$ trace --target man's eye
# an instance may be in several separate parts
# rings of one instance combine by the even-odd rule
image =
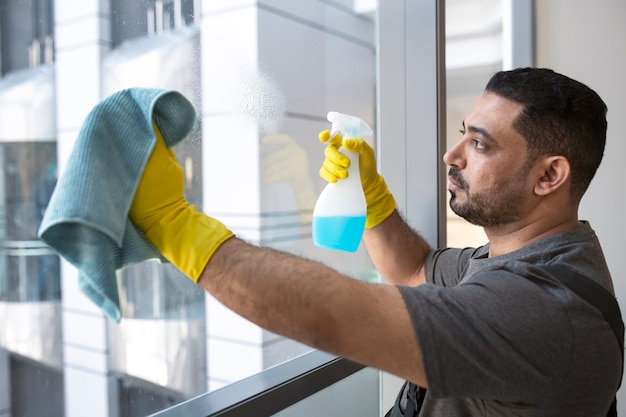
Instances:
[[[478,149],[479,150],[483,150],[486,148],[484,143],[478,140],[474,139],[472,140],[474,148]]]
[[[464,129],[460,129],[459,132],[463,135],[465,135],[465,130]]]

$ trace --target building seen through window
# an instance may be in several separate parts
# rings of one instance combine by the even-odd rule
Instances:
[[[308,347],[260,329],[223,307],[171,265],[152,260],[117,271],[123,317],[119,325],[108,319],[80,293],[75,269],[36,238],[38,227],[57,179],[62,174],[75,139],[90,108],[119,90],[135,87],[175,90],[183,94],[197,110],[197,125],[186,140],[174,148],[185,173],[185,196],[202,211],[220,217],[233,231],[251,241],[323,261],[361,280],[379,280],[363,247],[351,255],[316,248],[311,241],[311,216],[314,203],[325,183],[316,175],[325,149],[316,136],[330,126],[325,113],[335,111],[356,115],[375,127],[375,6],[361,2],[253,2],[234,7],[229,1],[157,0],[80,3],[9,0],[0,5],[0,48],[2,52],[0,88],[0,235],[2,243],[0,266],[0,409],[19,415],[96,415],[143,416],[227,385],[310,351]],[[335,62],[351,62],[350,66],[336,66]]]

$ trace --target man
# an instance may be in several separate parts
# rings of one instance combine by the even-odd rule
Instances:
[[[270,249],[253,246],[237,238],[220,222],[197,212],[184,201],[180,166],[160,138],[146,169],[131,208],[131,219],[169,260],[228,307],[261,326],[314,347],[390,372],[428,390],[419,416],[605,416],[620,380],[620,351],[606,319],[541,268],[540,264],[557,264],[575,270],[613,291],[611,280],[599,243],[590,225],[577,219],[578,205],[602,158],[606,131],[606,106],[594,91],[575,81],[545,69],[522,69],[495,74],[464,121],[460,142],[443,156],[449,170],[450,204],[456,213],[484,228],[490,243],[480,248],[434,250],[403,221],[382,177],[377,173],[373,151],[362,139],[328,138],[328,131],[319,136],[329,143],[321,176],[334,182],[346,176],[347,159],[336,151],[339,144],[360,154],[361,179],[369,208],[364,242],[375,266],[392,285],[366,283],[348,278],[321,264]],[[393,415],[410,414],[407,398],[411,390],[403,389]]]

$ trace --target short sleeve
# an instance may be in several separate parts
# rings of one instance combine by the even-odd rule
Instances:
[[[435,398],[452,396],[482,398],[495,398],[514,401],[524,398],[535,398],[542,393],[544,384],[553,384],[564,378],[570,365],[573,334],[566,310],[558,299],[559,289],[544,283],[540,284],[505,269],[485,271],[454,287],[444,287],[428,284],[417,287],[399,287],[411,316],[422,354],[431,395]]]
[[[463,249],[449,248],[431,251],[427,256],[425,262],[426,282],[441,286],[450,287],[457,285],[465,274],[467,266],[471,257],[480,256],[483,252],[488,251],[485,246],[478,248],[465,248]]]

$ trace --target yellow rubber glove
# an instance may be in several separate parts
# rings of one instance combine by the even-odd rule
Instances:
[[[188,204],[184,197],[184,176],[182,167],[178,164],[173,149],[167,148],[158,127],[153,121],[153,128],[157,137],[155,147],[148,161],[132,203],[129,214],[130,220],[143,232],[145,237],[173,264],[195,282],[197,282],[211,256],[223,242],[232,237],[233,233],[217,220],[198,212],[195,206]]]
[[[320,176],[328,182],[334,183],[341,179],[347,178],[348,174],[347,168],[351,161],[337,149],[342,146],[347,150],[359,153],[359,166],[361,181],[367,205],[366,228],[371,228],[379,224],[389,216],[396,209],[396,203],[394,197],[389,191],[383,177],[377,172],[374,151],[362,138],[352,138],[344,139],[338,134],[331,138],[329,129],[319,133],[319,140],[329,144],[325,150],[325,159],[322,167],[319,172]]]

